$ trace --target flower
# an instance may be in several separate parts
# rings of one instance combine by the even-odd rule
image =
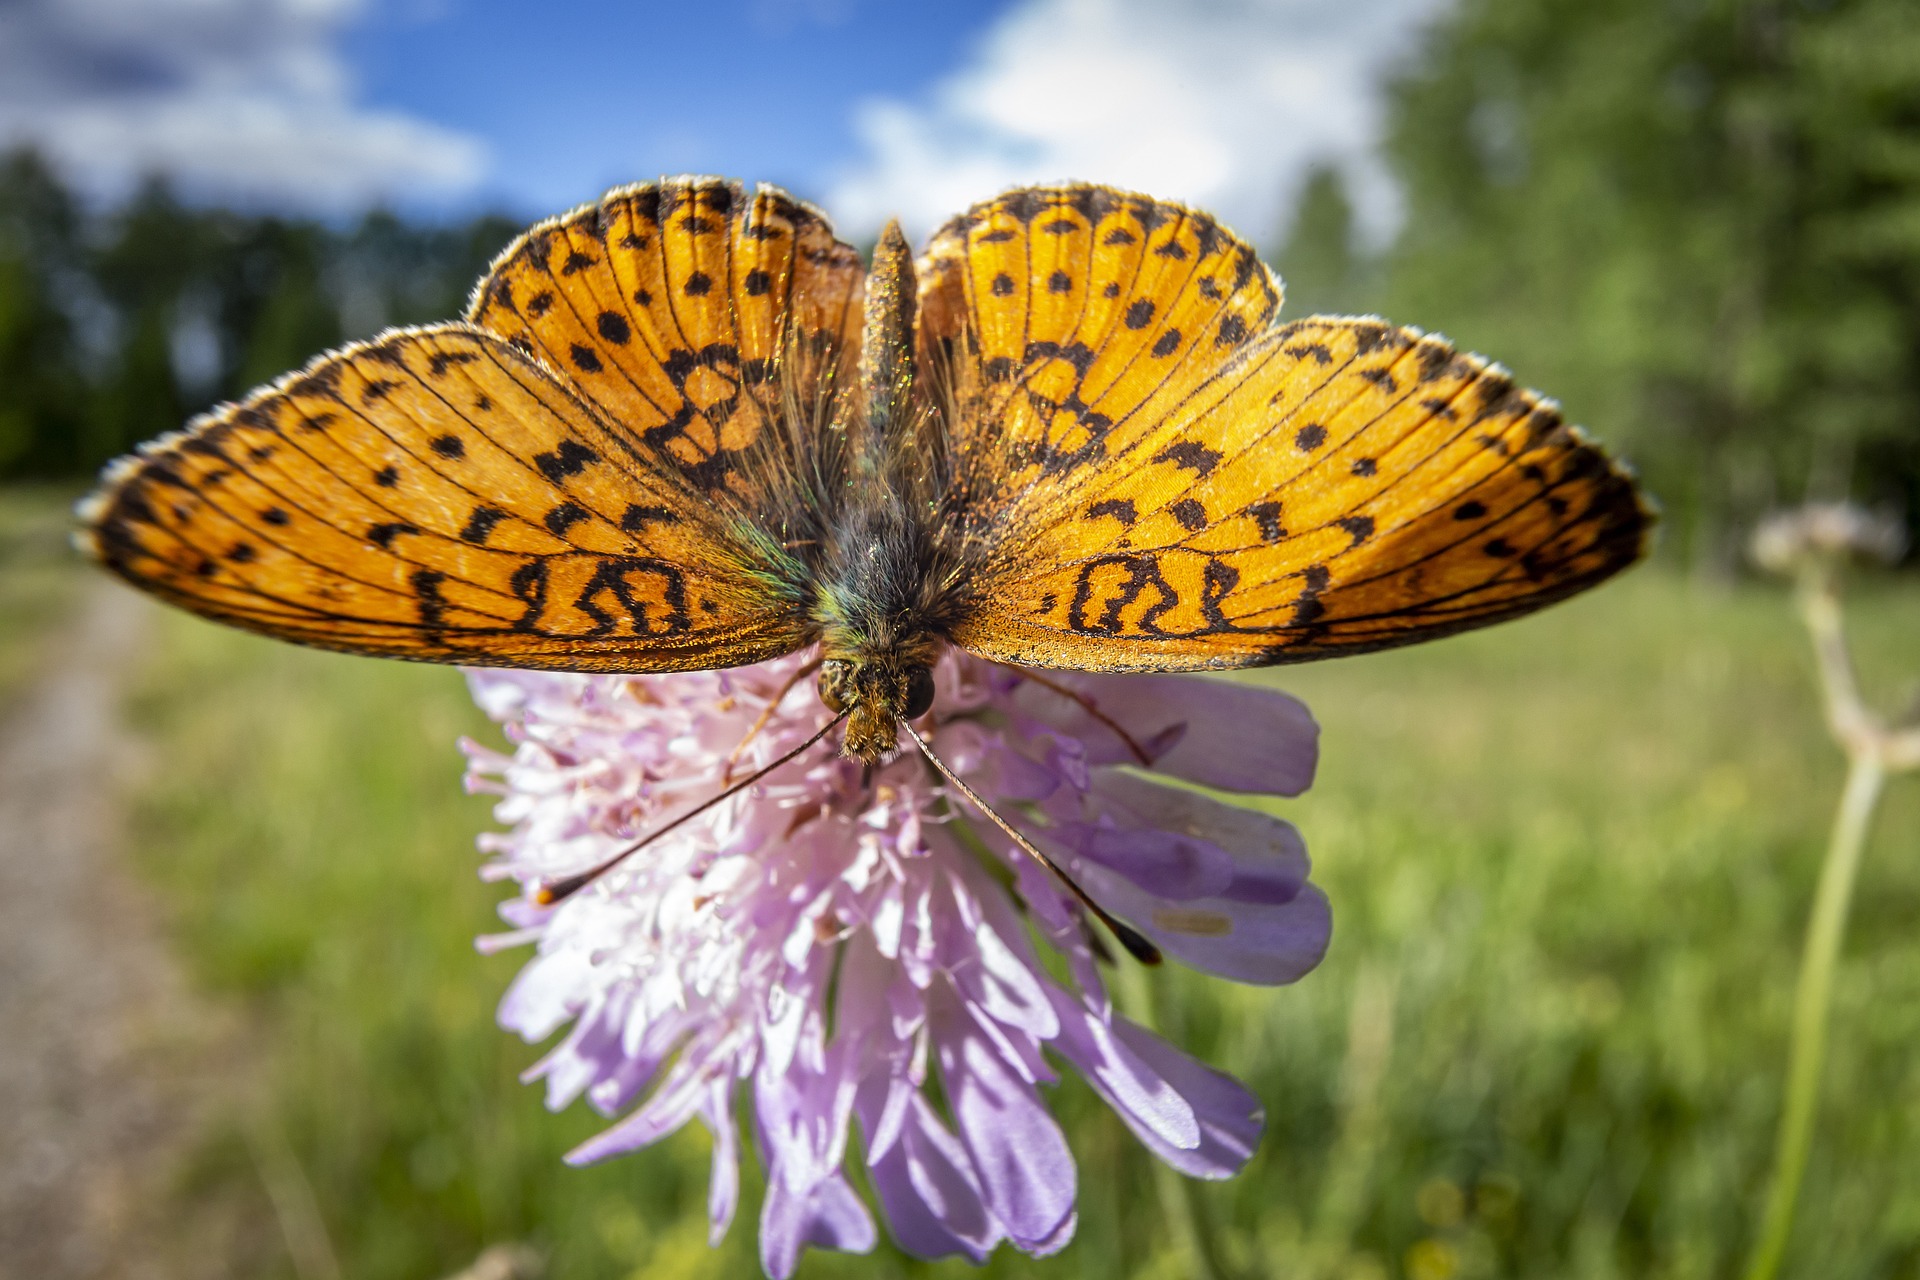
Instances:
[[[501,1003],[500,1023],[534,1043],[569,1029],[526,1076],[544,1080],[550,1108],[584,1097],[617,1122],[568,1156],[576,1163],[634,1151],[699,1118],[714,1137],[709,1208],[715,1243],[727,1232],[739,1198],[737,1096],[751,1098],[753,1139],[767,1176],[759,1242],[766,1272],[787,1277],[807,1245],[864,1252],[876,1242],[874,1216],[843,1173],[854,1126],[890,1234],[909,1253],[983,1260],[1002,1240],[1036,1255],[1062,1248],[1075,1230],[1075,1162],[1040,1093],[1062,1062],[1079,1072],[1156,1155],[1190,1177],[1226,1178],[1248,1160],[1264,1121],[1258,1101],[1242,1086],[1115,1012],[1095,958],[1103,949],[1071,893],[950,792],[912,749],[872,772],[838,754],[832,737],[624,861],[557,906],[538,905],[540,885],[588,868],[803,742],[827,721],[800,655],[733,671],[637,677],[470,671],[473,695],[515,744],[511,756],[466,741],[470,787],[501,795],[495,815],[512,830],[481,837],[489,877],[517,880],[524,893],[501,907],[515,930],[485,943],[539,945]],[[1031,676],[951,652],[938,665],[932,746],[978,793],[1050,852],[1098,901],[1186,963],[1250,983],[1288,983],[1315,967],[1329,939],[1329,912],[1292,825],[1126,769],[1143,755],[1157,775],[1228,791],[1296,795],[1312,781],[1318,729],[1302,704],[1279,692],[1188,677]],[[1065,962],[1050,972],[1036,937]]]
[[[1810,503],[1794,509],[1772,513],[1759,523],[1750,540],[1750,551],[1756,563],[1770,572],[1790,576],[1809,564],[1823,564],[1852,557],[1890,565],[1898,562],[1906,547],[1905,531],[1897,515],[1888,511],[1871,511],[1852,503]]]

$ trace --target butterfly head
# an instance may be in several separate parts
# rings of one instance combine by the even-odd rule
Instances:
[[[818,687],[821,700],[835,713],[847,713],[844,752],[869,764],[878,764],[897,751],[899,722],[922,717],[933,707],[935,684],[930,666],[910,658],[885,655],[875,658],[829,659],[823,662]]]

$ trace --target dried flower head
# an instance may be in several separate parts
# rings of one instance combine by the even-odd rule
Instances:
[[[1770,514],[1756,528],[1749,547],[1754,561],[1769,572],[1792,576],[1810,563],[1834,563],[1855,557],[1890,565],[1897,562],[1905,551],[1906,535],[1900,519],[1889,511],[1871,511],[1853,503],[1810,503],[1794,509]]]
[[[501,1024],[535,1042],[568,1030],[532,1070],[556,1109],[582,1096],[617,1122],[570,1155],[578,1163],[642,1148],[698,1118],[714,1136],[709,1211],[716,1242],[733,1219],[739,1193],[737,1100],[751,1100],[752,1138],[767,1176],[759,1242],[766,1271],[788,1276],[807,1245],[864,1252],[877,1240],[874,1218],[843,1172],[855,1131],[887,1227],[903,1249],[928,1258],[958,1253],[979,1262],[1003,1240],[1036,1255],[1060,1248],[1075,1230],[1075,1162],[1039,1091],[1063,1063],[1080,1073],[1157,1156],[1191,1177],[1226,1178],[1248,1160],[1264,1121],[1249,1091],[1115,1012],[1095,959],[1102,948],[1074,897],[949,791],[918,755],[900,755],[870,775],[825,742],[660,840],[558,906],[538,905],[539,885],[597,863],[718,789],[803,743],[825,718],[794,657],[733,671],[639,678],[472,671],[474,695],[515,744],[511,756],[468,742],[471,787],[496,792],[507,833],[482,837],[491,877],[517,880],[524,893],[502,907],[514,930],[488,944],[537,943],[538,951],[501,1002]],[[1312,781],[1318,729],[1301,703],[1269,689],[1180,677],[1059,676],[1044,683],[951,651],[939,664],[933,746],[973,788],[1061,862],[1095,898],[1180,961],[1244,982],[1286,983],[1315,967],[1329,939],[1329,914],[1291,824],[1152,777],[1245,793],[1296,795]]]

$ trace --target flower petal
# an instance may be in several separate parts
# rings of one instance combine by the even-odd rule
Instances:
[[[712,1083],[700,1114],[713,1139],[708,1206],[710,1222],[709,1245],[718,1246],[727,1233],[737,1208],[740,1182],[739,1173],[739,1142],[738,1127],[733,1115],[731,1080],[719,1080]]]
[[[837,1172],[805,1193],[797,1192],[778,1180],[770,1181],[761,1217],[761,1258],[764,1271],[775,1280],[785,1280],[797,1266],[801,1251],[808,1245],[854,1253],[868,1253],[878,1240],[872,1217],[842,1176]]]
[[[914,1094],[899,1129],[899,1140],[872,1162],[873,1180],[891,1233],[901,1248],[917,1256],[932,1259],[959,1253],[980,1264],[1006,1234],[987,1208],[965,1148],[941,1122],[923,1095]]]
[[[1056,1003],[1067,1031],[1055,1045],[1114,1109],[1137,1137],[1161,1159],[1187,1176],[1219,1180],[1237,1173],[1251,1156],[1263,1128],[1263,1111],[1257,1099],[1234,1079],[1201,1064],[1151,1032],[1121,1017],[1109,1023],[1078,1004],[1065,992],[1056,993]]]
[[[1133,924],[1170,955],[1194,967],[1238,981],[1263,985],[1292,983],[1312,970],[1324,955],[1331,933],[1330,907],[1324,895],[1311,883],[1300,887],[1291,899],[1277,903],[1265,900],[1275,882],[1254,876],[1244,882],[1248,897],[1224,896],[1179,902],[1156,898],[1122,877],[1090,862],[1081,866],[1083,885],[1102,905]],[[1238,879],[1228,893],[1243,886]]]
[[[1102,715],[1123,727],[1136,744],[1147,749],[1156,771],[1223,790],[1297,796],[1311,785],[1317,763],[1318,726],[1304,704],[1287,694],[1254,684],[1199,677],[1147,675],[1114,676],[1051,671],[1046,678],[1091,700]],[[1084,743],[1089,761],[1101,764],[1138,764],[1132,749],[1106,724],[1073,699],[1028,680],[1015,692],[1013,701],[1021,711]]]
[[[935,1003],[936,1044],[944,1087],[957,1128],[989,1207],[1013,1241],[1030,1251],[1041,1242],[1052,1239],[1071,1214],[1076,1192],[1076,1168],[1059,1127],[1043,1105],[1036,1090],[1006,1059],[973,1018],[957,1007],[956,998],[941,992]]]

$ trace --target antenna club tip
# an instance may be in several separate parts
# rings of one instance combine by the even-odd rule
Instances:
[[[1160,949],[1135,930],[1111,918],[1107,923],[1129,954],[1139,963],[1149,966],[1160,966],[1164,958]]]
[[[535,904],[542,906],[549,906],[559,901],[560,895],[551,884],[544,883],[537,886],[531,895]]]

